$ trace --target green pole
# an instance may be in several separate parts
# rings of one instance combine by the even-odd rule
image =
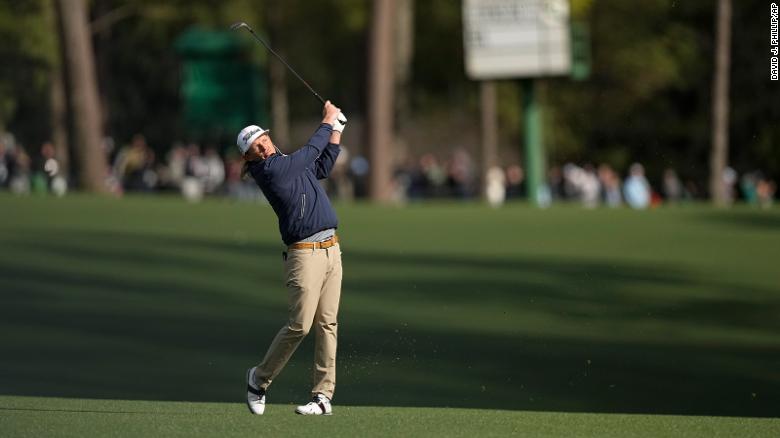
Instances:
[[[526,183],[528,198],[532,205],[542,206],[544,194],[546,193],[545,170],[543,144],[542,113],[541,106],[536,102],[535,93],[536,83],[534,79],[522,79],[524,140],[525,156]]]

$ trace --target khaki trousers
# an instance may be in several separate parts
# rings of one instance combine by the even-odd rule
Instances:
[[[315,347],[312,396],[319,392],[332,399],[335,386],[336,371],[335,367],[337,344],[337,316],[341,291],[342,273],[341,252],[339,244],[325,249],[296,249],[288,250],[285,262],[286,282],[289,298],[289,320],[280,330],[272,342],[264,358],[255,371],[256,384],[265,390],[281,371],[302,340],[313,327],[315,335]]]

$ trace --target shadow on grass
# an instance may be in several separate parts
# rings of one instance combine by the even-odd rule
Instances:
[[[159,411],[137,411],[97,410],[71,409],[43,408],[18,408],[0,407],[0,412],[4,411],[15,412],[25,412],[46,413],[50,413],[54,412],[59,413],[80,413],[99,414],[142,415],[159,414]],[[193,416],[190,412],[185,413],[167,412],[165,416]]]
[[[617,262],[515,257],[499,259],[435,254],[385,254],[346,247],[344,257],[346,273],[341,305],[338,404],[393,406],[439,406],[560,411],[776,416],[780,400],[780,352],[778,348],[780,301],[777,291],[732,289],[665,266],[646,266]],[[19,230],[0,234],[2,291],[0,295],[0,390],[1,394],[155,400],[242,401],[244,369],[259,360],[285,318],[286,303],[279,246],[262,242],[87,231],[49,232]],[[307,339],[270,391],[271,403],[297,403],[306,397],[313,340]]]
[[[749,211],[742,210],[730,211],[710,211],[700,214],[699,218],[707,222],[734,226],[740,228],[751,228],[763,231],[773,231],[780,232],[780,214],[775,210],[763,211],[756,209]]]

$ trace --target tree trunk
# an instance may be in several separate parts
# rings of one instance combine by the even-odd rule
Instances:
[[[112,62],[111,56],[112,52],[111,42],[113,25],[105,25],[100,28],[101,32],[95,32],[94,22],[90,24],[90,33],[94,38],[95,42],[94,53],[97,72],[97,76],[100,80],[97,84],[98,88],[100,107],[101,125],[101,132],[110,134],[109,124],[110,118],[110,100],[108,92],[112,88],[110,69]],[[108,0],[93,1],[95,13],[102,17],[112,16],[112,10]]]
[[[408,153],[408,143],[404,135],[406,123],[412,118],[411,112],[410,91],[411,68],[414,50],[414,0],[396,0],[397,9],[396,16],[395,43],[395,87],[394,91],[395,101],[395,113],[397,118],[395,139],[393,155],[398,161],[405,161]]]
[[[286,79],[286,69],[283,64],[273,57],[268,56],[272,121],[272,134],[275,142],[283,148],[290,148],[289,108]],[[281,57],[285,58],[282,33],[284,28],[283,7],[270,7],[267,16],[267,26],[269,31],[270,43]]]
[[[69,148],[70,140],[69,132],[70,120],[68,109],[67,79],[64,69],[64,46],[61,41],[62,29],[55,1],[48,1],[47,6],[47,16],[51,19],[47,22],[51,29],[56,29],[54,40],[56,45],[55,56],[51,73],[50,90],[49,89],[51,126],[52,133],[51,140],[55,148],[55,157],[59,165],[60,174],[70,181],[70,152]]]
[[[729,81],[731,30],[731,21],[732,9],[731,0],[718,0],[716,23],[716,46],[714,79],[713,83],[712,124],[712,148],[710,158],[710,188],[711,198],[714,204],[721,206],[727,205],[731,197],[723,181],[723,176],[728,160],[729,124]]]
[[[370,185],[371,198],[376,201],[385,202],[391,200],[393,192],[392,181],[393,156],[391,152],[394,141],[394,109],[393,96],[395,80],[394,69],[394,39],[395,5],[394,0],[376,0],[373,4],[371,23],[371,38],[369,60],[369,139],[371,172]]]
[[[50,99],[51,105],[52,135],[52,142],[55,148],[55,156],[60,168],[60,172],[67,180],[69,176],[69,160],[67,103],[65,91],[65,79],[63,75],[61,63],[52,70],[51,77]]]
[[[62,41],[66,52],[65,66],[69,72],[72,107],[75,128],[77,132],[75,147],[78,164],[78,174],[82,189],[92,192],[105,192],[104,182],[106,161],[101,145],[102,136],[100,110],[96,80],[94,56],[87,16],[87,9],[84,0],[58,0],[58,11],[62,25]]]
[[[486,197],[487,178],[488,170],[498,164],[498,132],[497,109],[496,81],[481,81],[480,85],[481,103],[480,107],[481,113],[482,172],[482,191],[483,197]]]

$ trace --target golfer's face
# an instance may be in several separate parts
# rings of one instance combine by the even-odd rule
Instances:
[[[255,140],[247,151],[246,155],[248,159],[264,159],[266,158],[275,152],[272,142],[268,134],[264,134]]]

